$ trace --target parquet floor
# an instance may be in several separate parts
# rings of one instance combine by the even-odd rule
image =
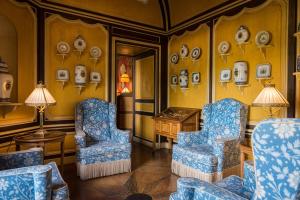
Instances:
[[[169,150],[163,149],[157,151],[153,154],[151,148],[136,143],[133,144],[132,161],[132,172],[123,174],[100,178],[93,179],[82,182],[76,174],[76,164],[66,165],[64,168],[64,180],[68,183],[71,197],[71,200],[124,200],[129,195],[133,193],[145,193],[150,195],[155,200],[168,200],[170,194],[176,190],[176,181],[178,177],[175,175],[171,174],[170,163],[171,165],[171,154]]]

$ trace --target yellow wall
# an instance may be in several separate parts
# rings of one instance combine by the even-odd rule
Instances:
[[[45,51],[45,57],[46,81],[47,87],[57,101],[56,105],[49,108],[47,114],[47,118],[52,119],[74,119],[74,112],[75,104],[89,97],[95,97],[103,99],[107,99],[107,78],[108,39],[107,32],[101,24],[89,25],[79,21],[70,21],[56,15],[54,15],[46,19]],[[101,73],[102,79],[100,84],[97,89],[94,84],[87,83],[81,94],[79,94],[79,90],[75,86],[74,75],[75,65],[77,64],[83,64],[87,67],[88,77],[88,83],[89,81],[89,73],[93,70]],[[65,41],[69,43],[71,47],[70,55],[65,60],[62,65],[61,57],[57,55],[56,46],[59,41]],[[70,80],[63,89],[61,83],[56,81],[56,69],[69,69]],[[80,58],[78,52],[74,52],[73,42],[78,35],[82,35],[87,43],[87,46]],[[98,64],[94,67],[93,60],[90,59],[89,50],[93,46],[98,46],[103,51]]]
[[[214,28],[214,90],[214,100],[218,100],[223,98],[230,97],[235,98],[251,106],[252,102],[263,88],[264,80],[260,83],[256,78],[256,65],[260,63],[271,63],[272,67],[272,77],[271,82],[275,83],[276,87],[284,94],[286,94],[286,75],[287,71],[286,60],[287,45],[286,47],[287,33],[286,5],[280,0],[278,1],[274,0],[257,8],[245,10],[233,17],[221,17]],[[239,88],[235,85],[233,77],[229,83],[224,87],[219,81],[220,71],[224,68],[230,68],[232,71],[234,63],[239,60],[248,61],[248,75],[249,85],[239,90]],[[266,49],[266,61],[262,54],[255,44],[255,37],[257,32],[263,30],[269,31],[272,35],[271,47]],[[243,54],[239,47],[236,44],[234,36],[240,25],[244,25],[247,26],[251,34],[249,44],[245,46],[245,54]],[[220,42],[225,40],[231,42],[231,47],[230,54],[227,58],[227,63],[224,62],[219,55],[217,48]],[[266,118],[268,113],[261,108],[250,107],[250,121],[256,122]]]
[[[140,1],[132,0],[108,0],[110,1],[104,0],[86,0],[82,1],[72,0],[63,0],[65,1],[57,0],[52,0],[53,2],[57,2],[66,5],[73,6],[77,8],[84,9],[98,13],[100,13],[128,20],[135,21],[158,27],[163,27],[163,23],[159,2],[154,0],[147,1],[146,5]],[[113,20],[112,18],[109,20]]]
[[[210,33],[209,28],[206,24],[202,25],[196,30],[192,32],[187,32],[180,37],[174,36],[170,39],[169,44],[169,60],[172,54],[176,52],[179,53],[181,48],[182,44],[186,44],[189,48],[190,52],[195,47],[201,48],[202,52],[201,56],[198,61],[193,62],[190,57],[183,59],[180,58],[178,64],[173,64],[169,62],[169,99],[168,105],[171,107],[181,107],[202,108],[204,104],[208,103],[208,89],[209,57],[209,37]],[[184,69],[188,69],[189,77],[189,88],[186,90],[181,90],[179,85],[174,87],[170,85],[171,82],[170,77],[175,74],[179,77],[180,71]],[[201,81],[199,85],[192,85],[191,76],[193,72],[200,72]]]
[[[18,39],[17,46],[17,55],[16,55],[18,66],[18,76],[14,78],[16,87],[13,88],[13,90],[17,90],[18,96],[17,101],[23,103],[34,87],[36,82],[36,43],[37,39],[36,34],[36,22],[37,20],[33,12],[30,7],[26,6],[26,4],[16,3],[12,1],[0,1],[0,15],[8,18],[15,27],[17,34]],[[18,123],[18,124],[33,121],[35,114],[33,109],[24,105],[19,107],[14,111],[7,114],[5,120],[0,116],[0,127]]]

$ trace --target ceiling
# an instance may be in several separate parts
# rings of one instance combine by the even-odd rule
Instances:
[[[121,21],[124,23],[133,24],[139,26],[143,26],[163,30],[169,30],[192,19],[196,16],[207,14],[217,8],[238,2],[244,1],[242,0],[86,0],[82,1],[76,0],[36,0],[43,3],[61,6],[62,8],[75,9],[83,12],[87,12],[109,18],[111,20]]]
[[[139,46],[126,44],[118,43],[117,42],[116,49],[116,54],[120,55],[135,56],[148,51],[152,49],[144,47]]]

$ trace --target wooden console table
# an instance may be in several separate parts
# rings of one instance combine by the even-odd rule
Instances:
[[[253,156],[252,148],[249,146],[245,146],[247,145],[240,144],[240,153],[241,151],[240,160],[240,164],[241,170],[240,168],[241,173],[241,177],[245,176],[244,175],[244,165],[245,157],[246,155],[250,156],[249,155]]]
[[[45,145],[48,143],[60,143],[61,157],[61,161],[60,165],[61,169],[61,174],[63,175],[64,155],[64,142],[66,134],[65,132],[55,131],[49,131],[43,136],[41,136],[33,133],[21,135],[22,136],[17,136],[14,138],[16,145],[16,150],[19,151],[21,145],[26,145],[32,147],[42,147],[44,156],[45,158]]]
[[[194,131],[199,130],[199,117],[200,109],[187,108],[171,107],[154,117],[154,132],[153,147],[155,151],[156,145],[156,135],[159,135],[159,145],[160,143],[160,137],[161,135],[167,137],[170,146],[172,146],[172,141],[177,139],[177,133],[180,131]]]

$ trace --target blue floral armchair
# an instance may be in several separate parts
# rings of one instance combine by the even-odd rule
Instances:
[[[76,107],[75,127],[76,131],[75,139],[77,146],[77,170],[78,174],[82,180],[98,177],[111,175],[120,173],[129,172],[131,171],[131,150],[130,135],[129,131],[123,131],[116,128],[116,109],[115,105],[99,99],[92,98],[81,102]]]
[[[190,132],[180,132],[178,135],[178,144],[173,146],[172,165],[172,172],[182,177],[192,177],[211,182],[221,180],[223,176],[234,173],[238,169],[239,163],[239,157],[240,153],[238,145],[240,141],[244,139],[244,137],[248,111],[247,106],[236,100],[227,98],[216,102],[212,104],[205,105],[203,109],[204,128],[200,131]]]
[[[34,148],[29,150],[14,152],[4,154],[0,154],[0,200],[10,199],[23,200],[23,199],[38,200],[69,200],[69,194],[68,187],[62,178],[54,161],[43,166],[43,150],[40,148]]]
[[[236,176],[231,176],[213,184],[196,179],[188,178],[180,178],[177,182],[177,192],[170,195],[170,200],[244,200],[248,199],[263,200],[282,200],[286,199],[293,200],[300,200],[300,119],[269,119],[258,124],[254,130],[252,137],[255,167],[253,167],[253,163],[245,162],[244,169],[244,180]]]

